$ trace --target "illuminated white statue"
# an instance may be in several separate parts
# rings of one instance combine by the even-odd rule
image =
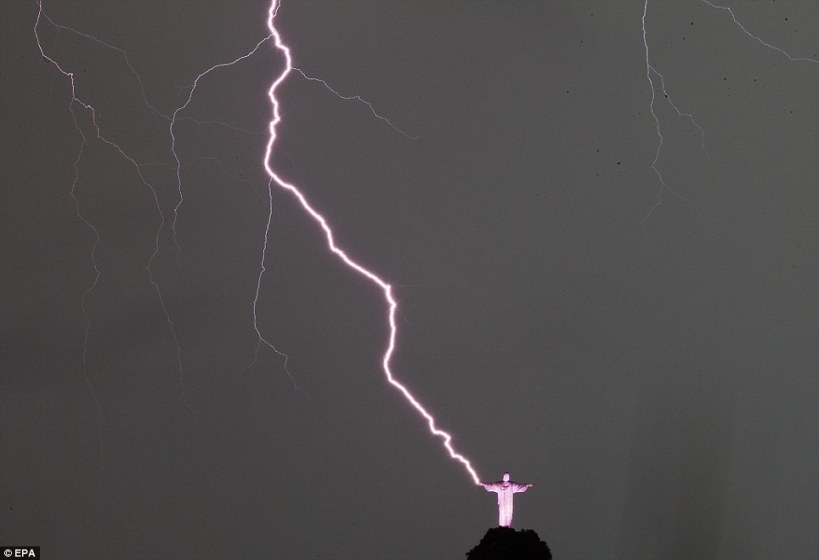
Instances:
[[[528,488],[533,486],[533,484],[521,484],[510,480],[510,476],[508,472],[504,472],[502,481],[491,483],[480,483],[488,492],[494,492],[498,494],[499,519],[499,526],[506,527],[511,526],[513,510],[513,493],[525,492]]]

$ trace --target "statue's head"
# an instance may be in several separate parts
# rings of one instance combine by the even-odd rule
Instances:
[[[510,476],[508,472],[504,472],[503,475],[503,482],[507,482],[510,480]]]

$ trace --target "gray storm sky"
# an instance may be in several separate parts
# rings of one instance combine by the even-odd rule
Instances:
[[[536,529],[558,558],[810,558],[819,547],[819,377],[819,63],[791,60],[745,35],[726,11],[693,1],[649,1],[645,27],[651,62],[680,112],[692,114],[703,133],[668,103],[655,76],[655,110],[665,140],[657,164],[666,188],[651,169],[658,145],[642,30],[643,2],[285,2],[276,21],[298,67],[347,95],[360,95],[418,141],[405,138],[356,104],[294,74],[279,89],[282,118],[273,165],[325,214],[348,253],[394,284],[400,307],[395,372],[434,414],[485,480],[497,480],[504,470],[536,487],[515,499],[515,527]],[[266,90],[284,63],[273,47],[202,79],[175,129],[184,198],[177,221],[178,261],[169,228],[178,195],[167,121],[151,112],[146,100],[167,116],[184,103],[199,72],[248,52],[266,33],[266,1],[45,1],[51,19],[123,49],[144,84],[146,99],[120,53],[42,21],[39,31],[47,53],[77,77],[78,96],[97,107],[100,130],[138,162],[161,207],[127,161],[94,137],[88,112],[75,110],[87,138],[74,191],[80,212],[101,234],[94,253],[100,277],[85,300],[90,324],[83,371],[85,320],[81,302],[95,275],[91,259],[95,236],[77,215],[71,192],[81,140],[69,112],[70,82],[39,55],[33,32],[37,2],[2,2],[2,384],[0,388],[0,544],[40,544],[44,558],[457,558],[474,545],[497,518],[494,496],[476,487],[380,373],[387,332],[385,304],[378,289],[339,263],[327,250],[320,232],[288,194],[276,191],[257,310],[261,334],[289,356],[288,368],[300,388],[295,392],[280,357],[263,347],[252,367],[257,340],[251,315],[269,203],[262,162],[270,111]],[[725,1],[748,30],[796,57],[819,59],[819,4],[810,1]],[[182,360],[147,270],[164,219],[152,270],[175,331]]]

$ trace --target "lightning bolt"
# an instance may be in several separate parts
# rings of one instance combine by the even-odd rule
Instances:
[[[218,125],[247,135],[259,133],[217,121],[204,121],[181,115],[190,104],[201,80],[217,69],[233,66],[250,57],[270,42],[285,59],[285,67],[272,83],[268,91],[272,112],[262,164],[269,178],[267,185],[267,215],[260,264],[252,306],[253,325],[257,338],[257,344],[250,367],[255,364],[262,346],[268,347],[284,359],[284,369],[297,389],[295,380],[287,368],[288,356],[276,348],[259,329],[257,318],[258,301],[264,273],[273,208],[273,185],[292,194],[324,233],[329,250],[349,268],[366,278],[381,290],[387,308],[388,340],[382,359],[384,377],[424,419],[431,434],[440,440],[450,457],[461,464],[473,481],[478,485],[479,477],[468,459],[454,448],[451,434],[439,428],[434,417],[395,376],[390,366],[397,342],[397,321],[398,305],[393,295],[392,286],[368,268],[354,260],[336,243],[334,234],[326,218],[316,210],[297,186],[285,180],[273,169],[271,161],[277,136],[277,127],[281,120],[276,90],[293,71],[311,82],[319,83],[340,99],[356,101],[366,105],[372,115],[407,138],[417,140],[419,136],[409,134],[377,111],[370,102],[358,95],[346,96],[334,89],[324,80],[313,77],[293,66],[290,48],[283,41],[274,24],[281,0],[271,0],[267,22],[269,34],[257,42],[250,51],[229,61],[216,64],[197,75],[187,92],[184,102],[169,114],[165,114],[150,102],[143,82],[125,50],[88,34],[56,23],[44,13],[42,0],[38,0],[38,13],[33,30],[41,55],[69,80],[71,88],[70,111],[81,142],[74,164],[74,178],[71,191],[78,218],[95,234],[90,256],[95,276],[82,295],[82,309],[85,319],[83,355],[83,370],[87,386],[97,407],[100,430],[100,455],[102,467],[103,447],[102,430],[104,419],[102,407],[88,375],[87,352],[91,323],[86,306],[86,301],[96,286],[101,273],[96,263],[96,249],[101,240],[98,230],[83,214],[75,192],[79,178],[79,165],[88,144],[88,138],[79,123],[76,112],[78,105],[90,114],[96,138],[111,147],[132,166],[143,184],[152,194],[160,221],[155,237],[154,250],[146,266],[150,283],[154,287],[176,348],[177,366],[185,404],[195,418],[195,413],[188,403],[184,382],[181,349],[175,328],[159,285],[153,276],[152,265],[160,250],[160,237],[167,224],[154,186],[146,180],[142,170],[145,166],[160,165],[172,167],[175,172],[177,198],[170,229],[178,259],[181,249],[176,236],[177,219],[184,200],[182,169],[186,166],[177,155],[177,124],[183,120],[202,125]],[[138,84],[145,105],[159,118],[167,122],[173,165],[162,162],[140,163],[103,135],[97,121],[97,109],[78,97],[74,73],[64,69],[56,60],[48,55],[42,45],[38,30],[42,20],[46,20],[57,29],[72,33],[119,53]],[[221,163],[213,158],[195,158],[215,161],[222,171],[229,174]]]
[[[269,124],[269,137],[262,163],[270,179],[269,188],[274,183],[295,197],[303,209],[323,231],[328,249],[348,267],[374,284],[381,291],[386,305],[389,328],[388,343],[382,358],[382,369],[388,383],[400,392],[404,398],[426,421],[430,433],[439,439],[451,458],[461,463],[475,484],[480,484],[480,479],[468,459],[453,447],[451,434],[438,428],[434,417],[394,375],[389,364],[396,347],[397,333],[396,314],[399,306],[393,295],[392,286],[369,269],[354,260],[341,248],[337,245],[334,234],[326,218],[315,209],[297,186],[283,179],[271,166],[271,160],[277,137],[277,127],[281,121],[280,104],[276,94],[278,88],[292,72],[301,72],[294,68],[290,49],[283,41],[275,25],[275,20],[280,4],[280,0],[272,0],[268,12],[267,25],[276,48],[285,58],[285,67],[272,83],[268,91],[268,95],[272,109],[272,118]]]

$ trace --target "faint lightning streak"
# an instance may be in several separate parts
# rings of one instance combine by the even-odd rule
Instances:
[[[193,419],[198,422],[197,416],[188,401],[183,375],[181,349],[175,327],[165,303],[159,284],[153,277],[152,264],[159,252],[160,234],[165,222],[156,190],[145,178],[141,170],[142,165],[132,158],[117,144],[104,137],[97,121],[97,111],[92,105],[83,101],[77,96],[75,77],[73,72],[66,71],[52,58],[45,53],[41,43],[38,28],[41,17],[48,18],[43,9],[42,0],[38,0],[38,15],[35,22],[34,33],[38,48],[42,57],[55,67],[59,72],[68,78],[71,86],[71,99],[69,107],[75,125],[79,128],[73,108],[74,103],[78,103],[90,113],[97,139],[115,149],[119,155],[133,166],[143,185],[151,192],[160,222],[155,235],[154,251],[146,266],[149,281],[156,290],[159,303],[171,333],[176,350],[178,372],[184,405],[192,415]],[[100,272],[94,258],[94,265],[97,276],[92,284],[85,292],[83,296],[83,303],[96,284]],[[84,217],[80,216],[81,220],[92,227],[97,238],[92,248],[92,259],[95,254],[96,246],[100,240],[98,231]],[[88,328],[85,334],[84,357],[87,352]],[[98,408],[101,412],[100,402],[89,385]],[[86,138],[81,129],[77,128],[82,136],[83,146],[86,145]],[[86,379],[88,383],[87,369],[85,370]],[[84,359],[84,369],[86,364]]]
[[[81,145],[76,158],[73,163],[74,177],[70,193],[74,203],[77,217],[94,233],[94,240],[91,247],[91,261],[94,272],[94,278],[81,295],[81,308],[85,323],[83,339],[82,362],[83,375],[88,389],[96,406],[98,415],[98,428],[100,471],[104,471],[104,440],[102,430],[105,423],[101,405],[88,375],[88,363],[87,354],[91,325],[91,320],[87,308],[87,299],[98,283],[101,273],[96,260],[97,247],[101,241],[99,231],[82,213],[76,190],[79,180],[79,164],[87,144],[87,139],[78,122],[72,106],[74,101],[72,98],[69,108],[75,128],[81,137]]]
[[[268,34],[256,43],[253,49],[229,62],[219,63],[212,66],[199,74],[189,88],[187,98],[182,105],[175,109],[170,120],[169,130],[171,138],[171,151],[176,164],[176,183],[178,194],[178,201],[173,210],[172,237],[177,250],[177,259],[181,248],[176,237],[176,227],[179,209],[184,201],[182,189],[181,171],[183,167],[182,163],[176,151],[176,138],[174,131],[176,123],[184,118],[178,117],[179,113],[189,106],[200,80],[211,72],[217,69],[232,66],[252,56],[265,44],[271,39],[272,34]],[[262,343],[283,359],[283,368],[297,391],[301,391],[288,367],[289,356],[280,350],[263,336],[258,326],[257,313],[257,307],[262,278],[266,269],[264,265],[268,242],[267,232],[269,231],[272,219],[272,191],[268,183],[268,210],[260,270],[257,280],[254,299],[252,303],[253,326],[257,336],[257,344],[254,354],[254,359],[245,369],[245,371],[257,363],[259,350]],[[254,134],[254,132],[221,123],[216,123],[240,132]],[[208,121],[197,121],[190,119],[199,124],[208,124]]]
[[[704,133],[702,128],[696,121],[693,114],[681,111],[671,98],[667,90],[664,76],[650,63],[649,48],[647,39],[646,22],[648,0],[645,0],[642,18],[642,33],[645,51],[646,77],[651,87],[651,99],[649,105],[650,111],[655,123],[658,142],[654,157],[651,164],[651,168],[657,177],[661,186],[655,201],[647,214],[642,220],[643,224],[661,204],[663,192],[667,190],[682,200],[689,201],[669,187],[657,166],[664,141],[660,122],[655,110],[655,84],[652,75],[656,75],[660,81],[660,87],[665,97],[678,116],[687,117],[699,131],[701,139],[701,147],[705,152]],[[785,56],[789,61],[796,62],[802,61],[819,64],[819,60],[807,57],[794,57],[783,49],[766,41],[750,32],[737,18],[734,12],[730,7],[717,4],[708,0],[700,0],[705,4],[713,8],[727,12],[733,21],[744,34],[765,47],[776,51]]]
[[[252,311],[253,327],[257,337],[257,343],[251,363],[243,369],[245,373],[258,362],[259,354],[262,343],[283,359],[282,367],[290,380],[295,390],[306,396],[310,396],[297,383],[289,368],[289,355],[279,349],[262,334],[258,324],[257,309],[262,280],[266,269],[265,265],[268,242],[268,235],[272,221],[273,211],[271,181],[267,182],[267,214],[259,274],[257,278],[254,296],[252,303]],[[251,182],[227,170],[220,159],[200,156],[187,163],[182,164],[183,168],[200,161],[210,161],[216,164],[223,173],[243,183]],[[150,162],[142,165],[159,165],[174,168],[170,164],[163,162]],[[262,200],[256,191],[251,190],[255,196]]]
[[[705,151],[704,129],[697,123],[693,114],[681,111],[679,108],[671,98],[666,88],[664,77],[655,70],[660,79],[661,88],[665,97],[670,105],[680,117],[686,117],[699,132],[701,141],[701,148]]]
[[[174,132],[178,114],[182,111],[187,108],[191,101],[200,79],[217,69],[230,66],[248,58],[257,52],[261,46],[269,40],[272,36],[268,35],[260,40],[251,51],[229,62],[219,63],[212,66],[198,75],[191,86],[186,101],[182,105],[175,109],[170,120],[169,131],[171,139],[171,151],[176,164],[176,176],[178,196],[178,203],[173,207],[172,235],[173,241],[176,247],[177,255],[177,260],[181,248],[177,240],[176,229],[179,209],[182,205],[184,201],[182,190],[181,170],[182,166],[176,150],[176,138]]]
[[[163,113],[148,101],[147,94],[143,83],[139,75],[129,60],[128,54],[125,50],[121,48],[106,42],[91,35],[69,27],[54,22],[48,15],[43,12],[42,16],[50,22],[54,26],[59,29],[65,30],[90,40],[115,51],[121,54],[127,67],[138,82],[143,99],[145,103],[157,116],[166,120],[171,120],[168,116]]]
[[[193,166],[200,162],[213,162],[223,174],[232,178],[239,182],[249,185],[252,184],[252,181],[227,169],[222,161],[216,158],[207,156],[198,156],[182,164],[183,169],[189,167]],[[175,166],[167,162],[161,161],[141,163],[141,167],[158,166],[166,167],[172,171],[175,169]],[[262,198],[256,191],[251,188],[250,191],[256,198],[263,202]]]
[[[99,464],[101,473],[104,469],[104,445],[103,428],[105,421],[100,402],[89,378],[87,352],[91,326],[91,320],[87,308],[87,299],[98,283],[101,273],[96,260],[97,247],[101,240],[98,229],[88,220],[82,212],[76,190],[79,182],[79,165],[88,142],[85,134],[79,124],[73,107],[76,99],[74,95],[69,102],[69,111],[72,117],[73,124],[81,139],[80,147],[73,163],[74,173],[70,194],[74,204],[77,217],[92,231],[94,238],[91,248],[90,260],[94,271],[94,277],[82,294],[81,299],[81,309],[85,323],[83,339],[82,362],[83,375],[88,389],[96,406],[98,418]],[[37,23],[35,23],[35,35],[37,35]],[[72,77],[72,91],[73,89],[73,75]]]
[[[658,141],[654,157],[651,163],[651,168],[657,177],[660,183],[660,187],[654,203],[642,220],[643,225],[647,221],[656,209],[660,206],[664,191],[667,190],[682,200],[688,202],[687,200],[668,186],[662,174],[657,166],[663,145],[664,141],[660,121],[655,110],[655,103],[656,97],[654,81],[651,74],[654,74],[660,78],[661,82],[661,88],[672,106],[679,115],[689,116],[696,126],[702,131],[702,129],[696,123],[691,115],[681,112],[668,96],[665,87],[663,76],[651,65],[648,45],[646,25],[646,20],[648,5],[648,0],[645,0],[642,18],[642,34],[645,52],[646,77],[649,83],[651,91],[651,96],[649,106],[652,117],[655,123],[656,133]]]
[[[323,85],[326,89],[339,98],[343,100],[354,100],[364,104],[368,107],[373,116],[382,121],[397,132],[407,138],[413,140],[421,139],[419,135],[411,135],[396,125],[386,117],[378,113],[370,102],[358,95],[347,96],[343,95],[333,88],[323,79],[312,77],[308,75],[300,69],[292,66],[292,70],[296,72],[309,81],[317,82]]]
[[[67,31],[76,35],[87,39],[114,51],[118,53],[122,56],[127,67],[139,85],[141,95],[146,106],[158,117],[167,122],[171,121],[172,117],[162,112],[148,100],[148,98],[144,83],[136,69],[130,61],[129,56],[126,50],[122,48],[102,40],[94,36],[71,27],[60,24],[51,19],[45,12],[41,15],[56,28]],[[249,134],[265,134],[262,132],[252,131],[224,122],[212,120],[203,121],[188,117],[181,117],[176,121],[188,121],[203,125],[218,125],[232,130]],[[184,90],[190,90],[195,86],[185,86]]]
[[[293,386],[294,390],[299,391],[306,395],[297,384],[295,379],[288,368],[289,356],[280,350],[263,336],[258,325],[257,309],[263,277],[266,270],[265,264],[267,252],[270,227],[272,222],[273,208],[272,177],[267,183],[267,215],[260,261],[260,267],[257,279],[252,307],[253,325],[255,331],[257,335],[257,344],[254,354],[254,360],[244,369],[246,371],[255,365],[258,360],[258,354],[262,344],[263,343],[278,355],[284,358],[283,367]]]
[[[267,93],[272,107],[272,119],[269,124],[270,136],[265,151],[263,163],[265,169],[272,180],[283,189],[291,193],[298,201],[302,207],[324,231],[328,248],[349,267],[375,284],[383,291],[385,300],[388,305],[389,341],[382,360],[382,367],[388,382],[399,391],[404,397],[426,420],[430,431],[433,435],[442,439],[443,445],[451,457],[461,463],[476,484],[480,484],[480,479],[468,459],[454,449],[451,443],[452,435],[436,427],[435,419],[420,403],[407,388],[395,379],[390,367],[390,362],[396,346],[397,330],[396,317],[397,303],[392,294],[392,286],[374,273],[352,259],[336,245],[333,232],[326,220],[308,201],[304,194],[294,185],[282,179],[271,166],[272,153],[277,136],[277,126],[281,121],[279,102],[276,96],[276,90],[293,70],[290,48],[284,44],[279,33],[274,24],[274,20],[280,5],[280,0],[271,0],[268,16],[268,26],[276,47],[284,56],[286,64],[284,69],[271,85]]]
[[[735,24],[739,27],[744,34],[756,41],[760,44],[770,49],[777,51],[793,62],[803,61],[812,63],[819,64],[819,60],[807,57],[794,57],[781,48],[764,41],[764,40],[748,31],[746,27],[737,19],[733,11],[730,7],[716,4],[708,0],[700,0],[704,3],[716,9],[727,11]]]
[[[229,123],[213,120],[200,120],[189,117],[181,117],[176,120],[179,121],[188,121],[200,125],[215,125],[223,127],[233,131],[249,135],[256,135],[260,136],[266,134],[262,131],[255,131],[236,126]]]

